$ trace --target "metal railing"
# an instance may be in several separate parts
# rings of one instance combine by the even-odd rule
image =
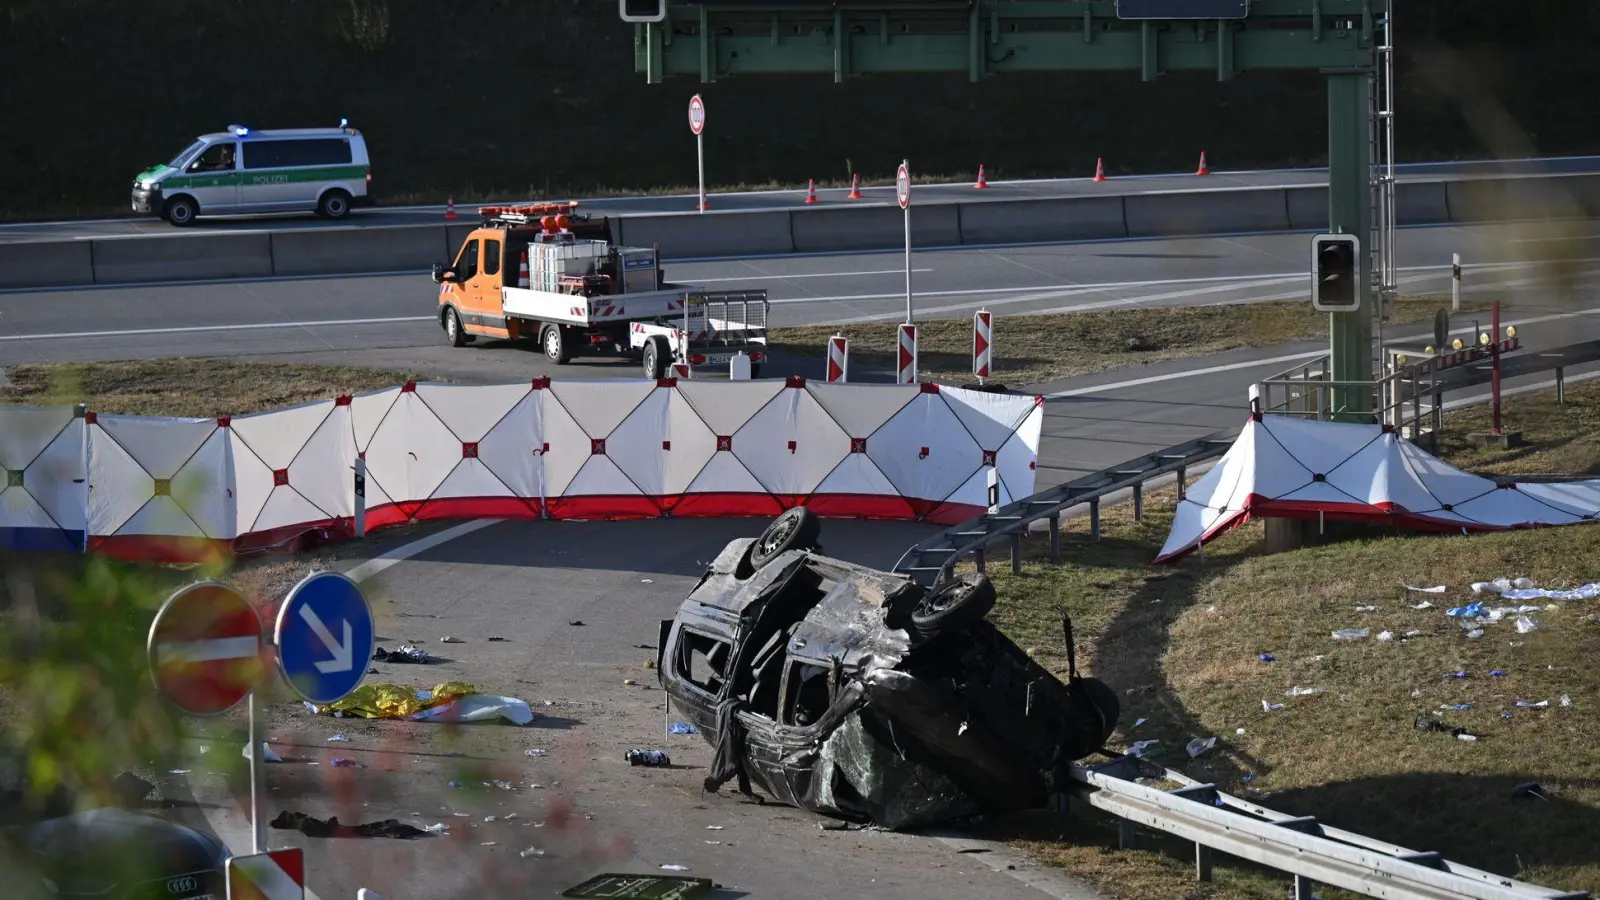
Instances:
[[[1119,818],[1119,842],[1124,849],[1132,846],[1134,825],[1141,825],[1194,842],[1197,880],[1210,881],[1212,850],[1292,874],[1295,900],[1309,900],[1313,883],[1334,886],[1367,896],[1403,900],[1593,900],[1587,891],[1566,892],[1516,880],[1446,860],[1438,852],[1416,851],[1322,824],[1311,816],[1290,816],[1221,792],[1215,784],[1198,782],[1177,771],[1165,769],[1130,755],[1099,766],[1073,766],[1071,795]],[[1136,781],[1142,778],[1164,779],[1181,785],[1170,792]]]
[[[1144,482],[1175,472],[1180,498],[1184,492],[1188,468],[1222,456],[1233,442],[1231,429],[1142,456],[1117,466],[1087,475],[1012,503],[945,530],[908,549],[893,570],[928,586],[947,580],[952,568],[969,554],[974,556],[979,571],[984,571],[987,546],[1006,537],[1011,540],[1012,572],[1021,573],[1021,537],[1032,523],[1045,518],[1049,523],[1049,551],[1053,559],[1060,553],[1060,521],[1062,513],[1085,503],[1089,508],[1091,538],[1099,540],[1099,507],[1103,497],[1121,490],[1131,490],[1135,519],[1142,520]]]

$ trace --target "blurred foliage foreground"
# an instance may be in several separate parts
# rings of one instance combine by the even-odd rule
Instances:
[[[181,715],[154,690],[145,643],[155,614],[177,583],[178,572],[136,567],[97,557],[43,556],[0,550],[0,827],[111,803],[114,780],[119,773],[174,757],[181,734]]]

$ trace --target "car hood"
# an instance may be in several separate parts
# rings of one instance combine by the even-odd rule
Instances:
[[[72,874],[76,881],[86,877],[123,883],[209,869],[221,870],[230,854],[225,845],[210,835],[149,814],[106,807],[39,822],[26,829],[26,842],[44,873]]]
[[[160,164],[149,168],[139,173],[134,180],[136,183],[159,182],[168,175],[177,171],[177,170],[165,164]]]

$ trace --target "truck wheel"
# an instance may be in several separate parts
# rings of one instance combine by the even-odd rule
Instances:
[[[192,198],[185,196],[178,196],[167,201],[163,209],[162,217],[172,225],[179,227],[187,227],[193,223],[198,213],[198,206]]]
[[[349,194],[341,189],[334,189],[326,192],[319,199],[316,210],[317,214],[325,218],[336,220],[343,219],[349,214],[351,207],[351,199]]]
[[[466,342],[466,336],[457,311],[453,308],[447,308],[443,316],[443,326],[450,345],[454,347],[462,347]]]
[[[558,365],[565,365],[571,360],[571,354],[566,345],[560,325],[546,325],[541,340],[545,355],[553,362]]]
[[[751,380],[759,379],[761,376],[762,363],[758,362],[752,362],[750,365],[750,376]]]
[[[646,378],[659,379],[665,376],[668,368],[670,352],[665,338],[658,336],[651,336],[645,343],[643,349],[643,365]]]
[[[786,551],[815,549],[820,536],[821,522],[807,507],[796,506],[786,511],[770,524],[750,547],[750,562],[753,568],[759,569]]]
[[[984,618],[992,608],[996,600],[996,594],[992,584],[984,574],[969,574],[925,593],[911,613],[912,629],[925,640],[962,629]]]

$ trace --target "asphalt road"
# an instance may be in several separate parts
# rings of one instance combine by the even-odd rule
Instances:
[[[1327,183],[1325,168],[1234,172],[1215,171],[1203,178],[1192,174],[1124,176],[1097,183],[1091,178],[990,181],[988,191],[976,192],[971,183],[915,186],[912,203],[920,204],[1208,190],[1244,187],[1284,187]],[[273,230],[325,227],[333,224],[371,226],[442,223],[444,205],[361,209],[343,223],[331,223],[309,214],[250,218],[201,219],[189,231],[223,230],[234,231]],[[185,233],[154,218],[0,224],[0,243],[139,235],[171,235]],[[1575,157],[1546,160],[1509,161],[1504,163],[1422,164],[1397,166],[1398,181],[1425,180],[1440,176],[1505,172],[1544,173],[1592,172],[1600,169],[1600,157]],[[581,208],[608,216],[695,211],[697,201],[693,194],[580,198]],[[805,190],[715,193],[707,201],[711,212],[791,209],[805,204]],[[847,188],[818,190],[818,203],[825,205],[888,205],[896,202],[893,186],[862,188],[862,199],[849,200]],[[477,206],[458,206],[457,213],[470,219]]]
[[[547,370],[538,354],[505,345],[448,350],[435,320],[437,288],[425,274],[261,280],[206,284],[0,292],[0,365],[137,358],[313,353],[326,362],[362,362],[381,350],[418,349],[415,360],[450,374],[490,355],[512,377]],[[1103,242],[1004,248],[925,250],[913,255],[913,289],[918,318],[965,317],[982,305],[999,315],[1142,306],[1205,305],[1303,297],[1308,293],[1309,240],[1303,235],[1283,235]],[[901,321],[904,314],[904,256],[891,252],[667,264],[672,281],[726,289],[767,288],[774,326]],[[1413,228],[1398,233],[1401,285],[1405,292],[1448,292],[1450,253],[1461,252],[1465,263],[1464,290],[1470,295],[1492,291],[1531,306],[1553,302],[1542,293],[1547,260],[1557,255],[1581,273],[1600,262],[1600,230],[1592,222]],[[559,374],[595,374],[616,367],[609,361],[580,360]]]

